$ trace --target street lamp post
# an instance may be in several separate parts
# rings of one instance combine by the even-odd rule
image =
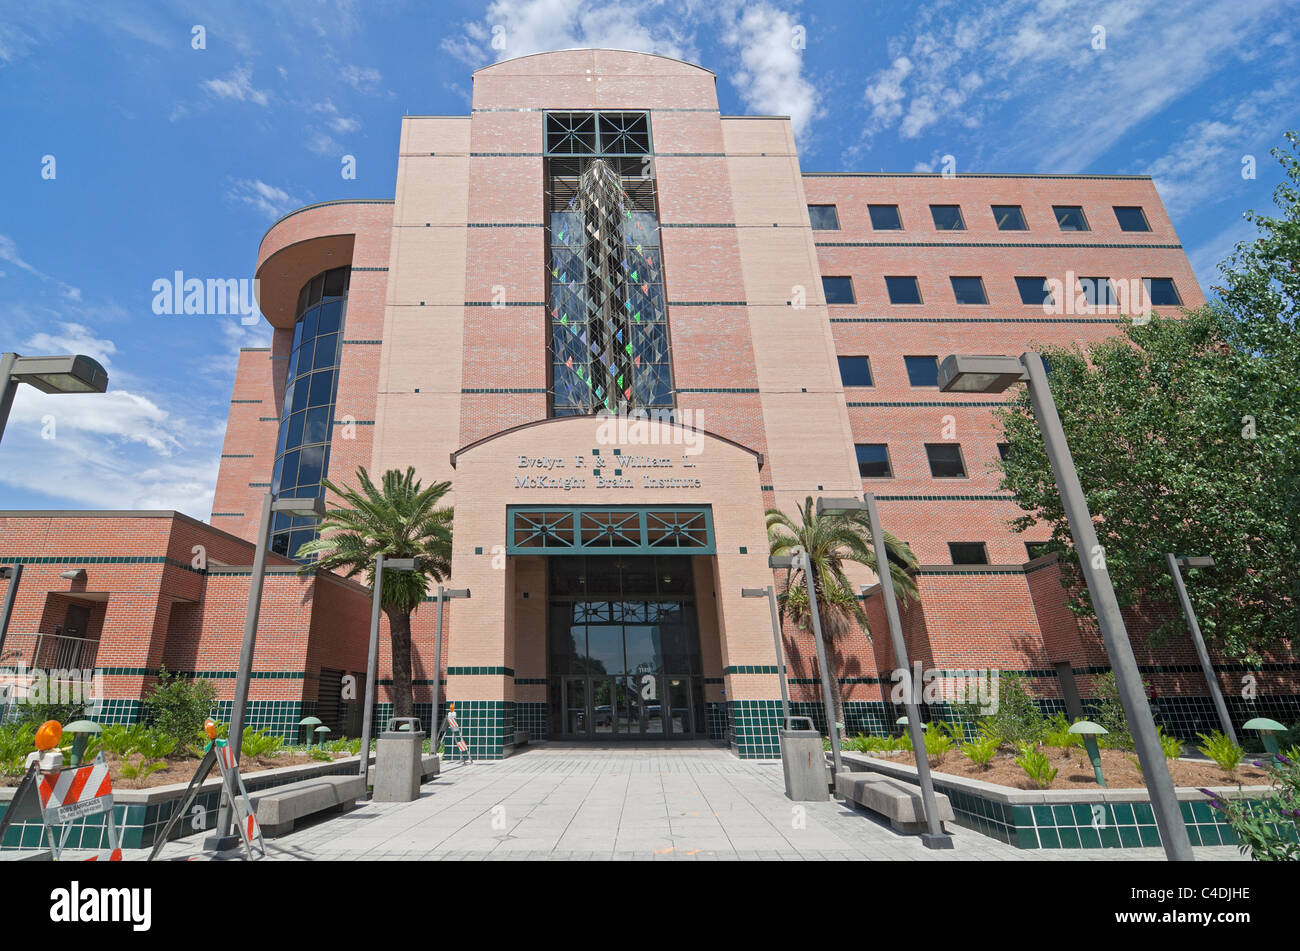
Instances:
[[[446,589],[440,583],[436,593],[437,610],[435,634],[435,648],[433,668],[431,727],[431,753],[437,756],[438,735],[442,724],[438,714],[440,686],[440,679],[443,633],[444,601],[450,598],[470,598],[470,589]]]
[[[10,352],[0,354],[0,439],[3,433],[19,383],[26,383],[46,393],[101,393],[107,390],[108,374],[98,362],[84,355],[26,357]]]
[[[241,754],[242,738],[263,589],[266,559],[273,513],[283,513],[301,517],[322,518],[325,513],[324,501],[319,497],[274,499],[271,493],[264,495],[253,562],[242,643],[227,741],[237,765]],[[231,834],[231,817],[229,807],[223,802],[219,812],[216,833],[205,842],[205,848],[215,851],[222,851],[236,846],[239,838]]]
[[[771,584],[763,588],[742,588],[741,596],[747,598],[766,597],[769,602],[773,631],[774,645],[782,702],[782,723],[785,728],[789,730],[790,712],[785,662],[781,636],[780,620],[774,588]]]
[[[942,830],[925,744],[923,727],[916,699],[917,685],[912,681],[910,663],[902,630],[888,558],[884,534],[873,494],[867,493],[862,501],[855,499],[817,499],[817,514],[842,514],[853,511],[865,511],[868,516],[877,565],[877,572],[896,666],[903,672],[904,699],[906,714],[904,718],[912,745],[928,831],[922,835],[922,843],[930,849],[949,849],[954,847],[952,837]],[[863,594],[869,589],[864,585]]]
[[[381,552],[376,558],[372,596],[372,611],[369,638],[366,678],[364,694],[363,723],[360,752],[359,774],[368,784],[370,743],[372,735],[374,699],[378,659],[379,622],[382,605],[382,586],[385,567],[395,570],[415,570],[417,561],[413,558],[388,558]]]
[[[1224,733],[1236,745],[1237,737],[1196,616],[1181,574],[1181,567],[1201,568],[1214,566],[1214,560],[1211,556],[1191,557],[1178,557],[1171,553],[1166,553],[1166,563],[1187,621],[1191,637],[1201,666],[1206,677],[1211,696]]]
[[[796,547],[789,556],[769,556],[769,566],[775,568],[798,568],[803,571],[805,585],[808,593],[809,609],[821,675],[821,683],[824,708],[831,748],[834,771],[836,776],[843,770],[838,726],[834,716],[834,707],[830,679],[832,673],[829,667],[817,602],[817,583],[809,553],[803,547]]]
[[[1105,569],[1103,554],[1049,386],[1042,357],[1032,350],[1017,359],[1009,356],[947,356],[939,367],[939,387],[942,392],[999,393],[1018,382],[1027,382],[1033,408],[1070,528],[1080,566],[1092,601],[1146,783],[1161,839],[1169,861],[1193,861],[1194,857],[1173,784],[1111,580]]]

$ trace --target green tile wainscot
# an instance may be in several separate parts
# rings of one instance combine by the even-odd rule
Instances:
[[[950,798],[957,824],[1024,849],[1075,849],[1159,847],[1160,838],[1146,788],[1133,789],[1025,790],[932,771],[935,789]],[[1238,845],[1237,837],[1198,788],[1180,787],[1176,791],[1192,846]],[[916,770],[912,766],[860,753],[842,753],[845,770],[875,772],[917,785]],[[1271,791],[1268,786],[1210,787],[1220,799],[1261,799]]]

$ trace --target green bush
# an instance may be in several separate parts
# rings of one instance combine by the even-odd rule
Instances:
[[[980,720],[980,728],[996,736],[1000,743],[1014,746],[1026,743],[1036,743],[1042,740],[1048,725],[1037,704],[1027,691],[1023,678],[1010,674],[999,677],[998,710]]]
[[[263,731],[256,731],[249,727],[245,727],[240,751],[242,756],[252,758],[273,755],[279,753],[284,745],[283,738],[277,735],[269,734]]]
[[[1201,741],[1200,750],[1231,778],[1240,765],[1244,755],[1244,750],[1221,731],[1215,731],[1209,735],[1202,733],[1197,734]]]
[[[983,736],[961,746],[960,750],[965,756],[982,769],[988,769],[989,765],[999,749],[999,742],[995,736]]]
[[[208,715],[216,696],[215,690],[210,682],[202,680],[192,680],[169,672],[161,666],[158,679],[152,691],[143,701],[149,723],[164,734],[184,743],[192,742]]]
[[[1058,773],[1057,769],[1052,766],[1047,756],[1035,748],[1024,747],[1015,761],[1040,788],[1048,788]]]
[[[1095,679],[1094,683],[1097,693],[1095,721],[1107,730],[1108,734],[1097,738],[1103,748],[1132,751],[1134,746],[1113,671],[1109,671]]]
[[[35,724],[25,722],[0,726],[0,776],[21,776],[24,771],[24,766],[27,755],[34,751]]]
[[[923,737],[927,758],[932,766],[936,766],[943,761],[943,757],[954,747],[954,741],[951,735],[937,727],[935,723],[931,722],[926,724]]]
[[[1223,800],[1207,789],[1200,790],[1209,797],[1211,806],[1220,811],[1238,838],[1240,851],[1259,861],[1300,861],[1300,760],[1291,755],[1294,751],[1290,750],[1286,753],[1268,754],[1253,764],[1268,772],[1277,789],[1261,801],[1253,804],[1243,800]]]
[[[1168,760],[1174,760],[1179,758],[1182,754],[1184,746],[1183,742],[1176,738],[1165,734],[1162,727],[1157,726],[1157,732],[1161,747],[1165,757]]]
[[[1081,735],[1069,732],[1071,725],[1063,713],[1058,712],[1047,722],[1044,734],[1044,740],[1045,744],[1061,751],[1064,757],[1068,758],[1072,748],[1083,746]]]

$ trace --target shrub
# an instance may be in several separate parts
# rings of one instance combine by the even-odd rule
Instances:
[[[1242,800],[1224,801],[1205,788],[1201,791],[1211,798],[1210,805],[1220,811],[1239,839],[1239,847],[1243,854],[1249,853],[1253,859],[1263,861],[1300,861],[1300,760],[1291,755],[1287,753],[1268,754],[1254,764],[1268,772],[1278,788],[1276,792],[1253,804]]]
[[[936,766],[943,761],[943,757],[954,747],[954,742],[950,734],[941,730],[933,723],[927,723],[923,737],[927,758],[932,766]]]
[[[1165,757],[1168,760],[1174,760],[1179,758],[1182,754],[1184,746],[1183,742],[1176,738],[1165,734],[1162,727],[1157,727],[1157,732],[1161,747]]]
[[[203,680],[192,680],[169,672],[161,666],[158,680],[150,694],[143,701],[149,722],[165,735],[175,738],[179,742],[191,742],[203,726],[216,695],[212,684]]]
[[[1082,746],[1082,735],[1070,732],[1070,723],[1062,713],[1058,712],[1047,722],[1044,734],[1044,742],[1049,746],[1059,749],[1067,759],[1072,748]]]
[[[965,756],[982,769],[988,769],[991,762],[998,750],[999,746],[997,738],[992,736],[985,736],[961,745],[960,750]]]
[[[130,726],[115,724],[103,728],[102,732],[93,738],[87,749],[88,756],[103,751],[124,758],[137,751],[146,729],[142,724],[137,723]]]
[[[996,735],[1001,743],[1012,745],[1027,743],[1035,744],[1043,738],[1047,724],[1036,702],[1028,693],[1023,678],[1016,675],[1002,675],[999,681],[998,710],[981,721]]]
[[[28,754],[34,751],[35,724],[22,722],[10,725],[0,726],[0,776],[19,776],[23,774],[25,761]]]
[[[1241,763],[1244,753],[1243,749],[1220,731],[1215,731],[1209,735],[1202,733],[1197,734],[1201,741],[1200,750],[1231,778]]]
[[[1095,721],[1109,732],[1106,736],[1099,736],[1099,744],[1106,748],[1133,751],[1134,746],[1113,671],[1108,672],[1096,678],[1094,682],[1097,692]]]
[[[1057,775],[1058,770],[1052,766],[1047,756],[1035,748],[1022,748],[1020,755],[1014,760],[1040,788],[1048,788]]]
[[[263,731],[255,731],[250,727],[245,727],[240,752],[243,757],[254,758],[276,754],[280,752],[284,744],[283,738],[277,735],[269,734]]]

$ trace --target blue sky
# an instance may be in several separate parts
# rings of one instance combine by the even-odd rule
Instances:
[[[152,283],[177,271],[202,278],[250,278],[258,241],[275,217],[302,204],[329,199],[392,197],[401,114],[467,114],[472,67],[538,50],[585,46],[643,49],[689,59],[716,71],[723,114],[785,114],[794,120],[805,170],[927,171],[952,154],[959,172],[1152,173],[1204,287],[1215,277],[1214,263],[1252,230],[1240,218],[1246,208],[1266,209],[1279,175],[1268,150],[1300,122],[1296,0],[1165,0],[954,2],[736,2],[732,0],[495,0],[489,2],[108,3],[6,0],[0,23],[0,350],[85,353],[98,357],[111,372],[109,395],[53,398],[22,387],[0,450],[0,508],[175,508],[202,519],[209,515],[238,346],[265,345],[270,332],[232,317],[155,316]],[[340,176],[342,156],[356,156],[356,179]],[[1240,174],[1247,154],[1258,163],[1255,180]],[[206,48],[193,49],[194,26],[202,26]]]

